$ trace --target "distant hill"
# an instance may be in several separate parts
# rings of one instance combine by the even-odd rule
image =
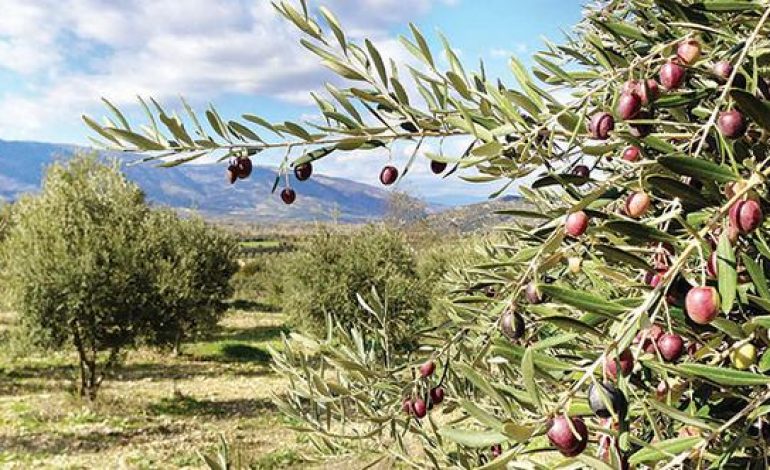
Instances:
[[[487,231],[499,225],[512,220],[511,216],[495,214],[495,211],[510,209],[523,209],[532,208],[524,200],[517,196],[506,196],[495,200],[453,208],[429,215],[426,219],[428,226],[440,233],[451,233],[464,234]]]
[[[144,190],[150,202],[182,210],[193,209],[209,218],[253,222],[324,221],[336,218],[341,221],[352,222],[380,219],[387,210],[388,192],[378,188],[344,179],[317,175],[305,182],[298,182],[292,179],[292,184],[298,191],[297,202],[287,207],[276,194],[270,194],[277,170],[267,167],[255,167],[251,177],[232,186],[226,183],[223,165],[184,165],[172,168],[159,169],[150,164],[124,166],[127,176]],[[11,201],[17,199],[21,193],[38,191],[45,167],[56,160],[66,159],[79,149],[75,146],[44,143],[0,140],[0,199]]]

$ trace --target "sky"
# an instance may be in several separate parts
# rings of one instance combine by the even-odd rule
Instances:
[[[89,133],[79,118],[83,113],[98,117],[105,113],[99,101],[103,95],[136,119],[141,119],[136,103],[136,95],[153,96],[171,110],[179,108],[178,96],[184,95],[198,111],[213,103],[228,120],[250,112],[274,121],[311,120],[316,114],[308,93],[322,89],[324,82],[334,79],[312,54],[297,45],[301,35],[276,13],[268,0],[0,0],[0,139],[86,144]],[[407,32],[410,20],[420,28],[435,50],[439,50],[437,32],[445,33],[467,68],[474,68],[483,58],[489,75],[513,83],[507,64],[512,54],[529,63],[528,56],[540,49],[543,37],[556,41],[580,19],[582,0],[308,0],[311,10],[323,4],[336,13],[350,37],[357,40],[368,36],[387,56],[403,62],[412,60],[396,39]],[[439,179],[431,174],[424,159],[399,184],[399,188],[434,202],[453,204],[485,199],[496,187],[466,183],[456,178]],[[397,166],[405,165],[411,150],[408,145],[386,152],[351,153],[328,157],[315,165],[318,172],[376,185],[380,167],[391,157]],[[275,165],[283,155],[261,154],[256,164]]]

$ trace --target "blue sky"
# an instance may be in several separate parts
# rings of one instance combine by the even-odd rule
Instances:
[[[99,96],[106,96],[135,116],[134,95],[153,95],[173,109],[179,94],[186,95],[198,110],[213,101],[224,115],[233,118],[250,111],[277,120],[310,118],[314,112],[308,101],[309,92],[318,89],[329,76],[311,55],[295,45],[299,35],[272,11],[269,0],[35,0],[0,0],[0,140],[30,140],[85,144],[87,133],[78,117],[83,113],[100,116]],[[369,37],[388,55],[400,60],[408,57],[395,40],[413,20],[435,46],[437,30],[448,36],[467,67],[474,67],[482,57],[490,74],[512,82],[506,63],[512,54],[524,59],[540,47],[542,36],[557,41],[562,37],[559,29],[568,29],[580,19],[582,1],[572,0],[308,0],[311,7],[323,4],[332,8],[354,38]],[[461,202],[483,198],[494,188],[472,187],[457,180],[438,182],[423,166],[404,180],[402,188],[434,201]],[[318,163],[319,172],[375,184],[378,169],[388,158],[384,155],[346,155]],[[405,163],[407,147],[394,152],[396,163]],[[274,164],[278,158],[267,154],[260,163]]]

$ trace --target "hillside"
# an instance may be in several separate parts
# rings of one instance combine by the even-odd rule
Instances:
[[[495,211],[510,209],[526,209],[530,207],[518,196],[507,196],[499,199],[449,209],[429,215],[425,221],[428,226],[439,233],[448,233],[465,234],[486,231],[512,220],[511,216],[496,214]]]
[[[181,210],[194,209],[208,218],[254,222],[307,221],[331,220],[337,216],[340,221],[352,222],[379,219],[385,214],[388,192],[382,189],[344,179],[317,175],[305,182],[291,181],[298,191],[297,202],[291,206],[284,205],[277,196],[270,192],[276,176],[276,169],[256,166],[250,179],[231,186],[225,182],[223,165],[185,165],[173,168],[159,169],[150,164],[123,166],[128,178],[140,185],[151,202]],[[22,193],[38,191],[44,168],[54,161],[68,158],[79,148],[74,146],[33,142],[0,141],[0,200],[13,201]],[[122,160],[131,161],[132,155],[124,155]]]

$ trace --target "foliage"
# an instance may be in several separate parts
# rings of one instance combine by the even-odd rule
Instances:
[[[40,195],[23,197],[14,207],[11,227],[4,245],[6,276],[11,297],[30,340],[49,347],[60,347],[70,342],[78,351],[81,373],[80,394],[93,398],[102,379],[101,366],[107,367],[117,360],[120,350],[132,344],[148,320],[152,288],[147,247],[141,227],[148,211],[143,195],[137,186],[128,182],[115,167],[99,164],[94,157],[78,156],[66,165],[54,164],[48,169]]]
[[[281,305],[284,292],[284,280],[286,260],[291,256],[290,252],[279,252],[277,253],[262,253],[246,261],[232,278],[231,283],[234,290],[234,298],[243,301],[265,303],[264,307],[273,308]]]
[[[402,44],[422,64],[407,68],[410,78],[393,62],[384,60],[372,41],[352,42],[329,10],[320,9],[320,22],[301,0],[301,9],[286,0],[275,3],[278,11],[303,32],[302,44],[351,85],[343,89],[328,86],[329,97],[315,97],[325,124],[270,123],[255,115],[244,115],[244,122],[224,121],[213,108],[205,112],[214,135],[196,126],[197,138],[189,136],[182,120],[155,109],[164,127],[144,135],[133,134],[126,124],[87,122],[109,147],[172,152],[175,164],[219,148],[248,155],[277,146],[308,149],[293,165],[356,149],[376,149],[398,141],[467,136],[470,144],[462,155],[425,155],[476,172],[459,174],[468,181],[501,181],[500,195],[522,176],[534,175],[533,181],[518,188],[534,209],[508,212],[528,219],[502,227],[506,239],[487,246],[484,262],[457,275],[447,324],[419,337],[414,353],[385,357],[372,353],[389,339],[388,332],[337,327],[331,342],[293,335],[275,365],[294,382],[282,409],[303,422],[304,429],[325,443],[368,438],[383,451],[414,466],[499,468],[513,460],[538,465],[569,460],[591,467],[632,465],[678,467],[734,466],[761,468],[765,463],[770,359],[767,336],[770,296],[766,279],[770,257],[765,224],[752,231],[757,208],[767,212],[770,51],[770,6],[756,1],[612,0],[587,7],[585,17],[561,44],[546,43],[530,72],[516,59],[510,60],[516,87],[486,76],[483,67],[469,73],[447,41],[441,37],[448,70],[440,69],[439,56],[414,25]],[[592,416],[585,400],[589,384],[612,379],[630,403],[626,415],[591,421],[589,451],[578,455],[566,447],[563,459],[550,452],[545,434],[556,416]],[[698,324],[681,301],[694,286],[714,286],[721,295],[718,319],[707,325]],[[683,337],[692,348],[683,357],[667,361],[656,347],[648,347],[652,324]],[[439,385],[446,390],[447,401],[421,421],[413,404]],[[750,342],[762,358],[745,371],[732,353]],[[583,210],[589,229],[566,237],[565,218]],[[525,322],[524,335],[501,334],[513,311]],[[415,367],[427,359],[439,362],[438,374],[420,379]],[[268,143],[245,125],[253,124],[286,141]],[[613,378],[620,354],[634,369]],[[716,249],[717,276],[708,276],[707,258]],[[367,305],[373,316],[384,316],[391,310]],[[422,100],[405,91],[408,77]],[[733,205],[753,212],[729,216]],[[640,159],[626,152],[628,146],[638,147]]]
[[[171,345],[177,351],[182,340],[201,335],[214,329],[227,307],[224,302],[231,294],[230,280],[237,268],[235,258],[237,243],[233,237],[205,224],[200,218],[181,219],[169,209],[150,212],[144,221],[145,240],[152,257],[153,292],[155,296],[153,309],[156,313],[145,335],[152,344]]]
[[[448,320],[446,313],[447,306],[446,298],[458,287],[455,279],[458,274],[485,260],[485,254],[483,248],[490,237],[460,237],[456,238],[435,240],[431,243],[426,243],[424,247],[418,248],[417,275],[428,288],[431,304],[430,325],[438,325]]]
[[[119,360],[121,351],[142,339],[158,344],[178,345],[180,340],[212,328],[225,310],[223,302],[230,294],[229,280],[235,270],[233,257],[236,247],[235,240],[195,219],[183,221],[171,212],[150,210],[140,189],[125,179],[116,166],[102,164],[93,156],[80,155],[66,164],[55,164],[48,169],[41,194],[24,198],[14,206],[7,239],[3,245],[4,275],[13,306],[18,310],[25,340],[32,346],[59,348],[69,343],[78,351],[81,373],[80,394],[93,399],[108,369]]]
[[[396,348],[405,347],[413,341],[414,333],[425,326],[430,305],[429,288],[417,275],[415,253],[401,235],[391,229],[369,226],[351,234],[340,234],[322,228],[285,261],[283,268],[283,308],[294,325],[307,332],[322,333],[326,330],[326,316],[330,315],[345,328],[362,326],[368,329],[386,331],[391,339],[390,344]],[[372,291],[376,291],[392,314],[387,325],[381,324],[377,318],[360,310],[357,295],[369,300]]]

